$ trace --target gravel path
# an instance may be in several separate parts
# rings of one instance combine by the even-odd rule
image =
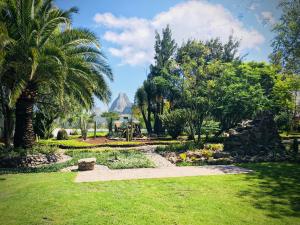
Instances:
[[[212,175],[235,174],[247,173],[251,172],[251,170],[229,165],[224,166],[220,165],[212,166],[190,167],[177,167],[151,168],[129,169],[125,169],[111,170],[106,167],[97,165],[93,171],[85,171],[79,172],[74,182],[90,182],[101,181],[124,180],[138,179],[159,178],[181,177],[198,176]]]
[[[170,162],[159,154],[155,153],[156,146],[138,146],[140,147],[120,148],[110,148],[113,150],[128,150],[132,149],[139,150],[145,153],[148,158],[156,164],[156,168],[149,168],[127,169],[114,169],[112,170],[105,166],[100,165],[96,165],[94,171],[79,171],[77,176],[74,182],[89,182],[100,181],[123,180],[137,179],[160,178],[178,177],[195,176],[214,175],[235,174],[248,173],[253,171],[246,169],[231,165],[219,165],[197,166],[178,167]],[[111,149],[106,147],[102,149]],[[74,166],[72,169],[76,169]]]
[[[144,152],[147,157],[152,161],[153,161],[157,168],[175,167],[177,167],[169,161],[167,159],[160,155],[155,152],[155,150],[157,146],[145,146],[141,149],[139,149],[143,152]]]

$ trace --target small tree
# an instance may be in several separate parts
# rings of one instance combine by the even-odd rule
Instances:
[[[94,120],[95,114],[92,114],[88,112],[84,111],[80,114],[79,118],[80,124],[81,134],[84,140],[86,140],[87,136],[88,128],[89,123],[92,123]]]
[[[299,52],[300,44],[299,34],[300,30],[300,0],[282,0],[279,5],[282,10],[282,14],[278,21],[275,25],[273,29],[275,33],[275,37],[272,44],[273,48],[273,52],[271,55],[271,59],[274,64],[279,65],[283,68],[283,71],[300,74],[300,56]]]
[[[183,130],[185,125],[185,121],[184,110],[180,109],[176,109],[176,110],[166,113],[165,113],[162,115],[160,117],[163,122],[163,124],[167,130],[168,134],[174,139],[175,139],[180,135]]]

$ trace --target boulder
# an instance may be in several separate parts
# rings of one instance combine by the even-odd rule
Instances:
[[[212,157],[216,159],[223,158],[229,158],[231,156],[229,152],[221,151],[216,151],[218,152],[214,152],[212,156],[214,156]]]
[[[21,167],[29,167],[33,168],[41,166],[47,164],[55,163],[62,159],[63,157],[61,153],[44,154],[38,153],[36,154],[30,154],[23,156],[9,156],[1,157],[0,160],[0,167],[6,168]]]
[[[78,170],[81,171],[93,170],[96,163],[96,158],[86,158],[78,160]]]
[[[274,120],[273,115],[269,112],[263,112],[254,119],[255,120],[249,121],[249,120],[240,124],[234,130],[231,130],[230,135],[224,142],[224,150],[236,156],[239,155],[244,157],[240,161],[245,161],[244,156],[271,155],[275,157],[279,156],[284,155],[285,149],[281,142],[281,139],[278,132],[277,126]],[[258,159],[254,159],[255,161]]]

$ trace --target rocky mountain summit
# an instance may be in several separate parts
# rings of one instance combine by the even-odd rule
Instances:
[[[130,114],[133,103],[131,102],[126,94],[127,93],[119,93],[118,97],[115,99],[109,109],[110,112],[117,112],[123,114]]]

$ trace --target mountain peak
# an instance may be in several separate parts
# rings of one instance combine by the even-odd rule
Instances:
[[[131,103],[126,93],[119,93],[117,98],[114,100],[109,109],[110,112],[116,112],[120,113],[127,114],[131,113],[131,108],[133,104],[134,103]]]

